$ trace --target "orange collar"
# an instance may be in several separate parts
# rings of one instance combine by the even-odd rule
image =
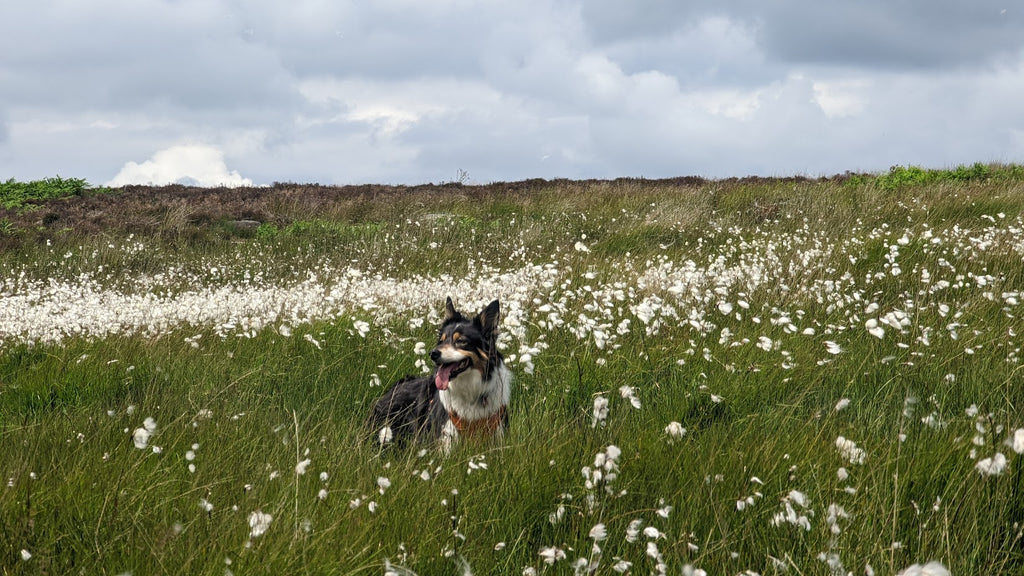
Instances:
[[[452,410],[450,413],[450,418],[453,425],[461,436],[472,436],[481,432],[492,435],[499,430],[505,414],[505,407],[503,406],[496,413],[486,418],[469,421],[465,420]]]

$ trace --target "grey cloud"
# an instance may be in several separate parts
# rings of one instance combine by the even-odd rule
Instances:
[[[708,8],[701,3],[679,2],[672,0],[635,0],[631,2],[618,2],[614,0],[581,0],[581,15],[589,35],[597,44],[608,44],[622,41],[663,36],[690,24],[708,13]]]
[[[265,46],[279,54],[283,65],[297,76],[339,75],[388,79],[434,76],[466,78],[480,75],[483,71],[482,54],[497,43],[496,34],[510,26],[525,23],[521,28],[526,36],[512,38],[514,44],[522,45],[533,40],[537,27],[551,17],[561,21],[559,14],[575,12],[548,2],[527,0],[520,2],[498,3],[449,3],[413,2],[337,3],[318,7],[315,11],[277,2],[266,2],[255,10],[250,3],[237,14],[249,42]]]
[[[671,35],[708,18],[723,17],[758,29],[758,41],[768,60],[786,63],[825,64],[903,69],[953,67],[967,65],[985,65],[1024,49],[1024,10],[999,0],[982,0],[971,2],[922,0],[849,2],[841,0],[763,2],[758,0],[675,2],[668,0],[639,0],[628,4],[603,0],[584,0],[582,13],[590,36],[600,45]]]
[[[274,7],[264,13],[245,16],[245,21],[252,23],[244,29],[249,42],[263,46],[279,54],[283,66],[299,77],[323,75],[351,75],[375,78],[392,78],[437,75],[475,75],[479,70],[475,46],[481,39],[472,37],[478,32],[471,18],[445,14],[439,17],[428,10],[429,4],[410,5],[407,11],[385,13],[375,4],[367,4],[364,11],[339,10],[324,17],[313,14],[302,20],[284,17]],[[281,3],[282,9],[291,7]]]
[[[697,87],[717,85],[742,86],[757,86],[785,75],[785,66],[767,60],[760,45],[756,27],[741,21],[718,17],[709,17],[700,21],[681,27],[667,35],[618,41],[607,46],[607,54],[628,73],[656,70],[672,75],[685,87]]]
[[[0,73],[19,80],[7,89],[10,102],[29,107],[51,105],[66,109],[125,109],[148,106],[187,110],[289,105],[298,101],[287,73],[281,68],[275,53],[243,41],[229,13],[222,11],[216,3],[193,5],[107,3],[118,9],[87,8],[87,4],[59,5],[38,1],[30,10],[19,5],[5,9],[17,12],[0,19]]]
[[[848,3],[839,0],[800,3],[790,0],[774,13],[761,13],[764,45],[767,51],[787,61],[909,68],[942,68],[966,65],[983,65],[1024,48],[1024,10],[1008,8],[1005,2],[988,0],[969,2],[920,0],[905,2]]]

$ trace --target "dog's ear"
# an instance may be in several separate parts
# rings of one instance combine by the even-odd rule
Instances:
[[[500,305],[498,300],[494,300],[480,312],[476,319],[483,333],[485,338],[490,339],[496,336],[500,319]]]
[[[444,316],[443,321],[447,322],[452,320],[461,318],[461,314],[456,310],[449,295],[446,300]]]

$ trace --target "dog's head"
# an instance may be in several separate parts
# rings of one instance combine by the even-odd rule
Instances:
[[[441,390],[448,389],[449,382],[468,370],[477,370],[484,376],[489,373],[490,369],[500,357],[496,347],[497,330],[500,317],[500,306],[498,300],[493,301],[474,317],[468,319],[455,309],[450,296],[446,302],[444,319],[440,328],[437,345],[430,353],[431,358],[437,366],[435,377],[436,387]]]

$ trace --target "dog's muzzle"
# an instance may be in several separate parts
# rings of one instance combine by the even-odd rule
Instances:
[[[435,385],[440,390],[447,390],[450,380],[455,378],[470,367],[472,364],[471,358],[465,358],[458,362],[441,364],[438,368],[435,377]]]

